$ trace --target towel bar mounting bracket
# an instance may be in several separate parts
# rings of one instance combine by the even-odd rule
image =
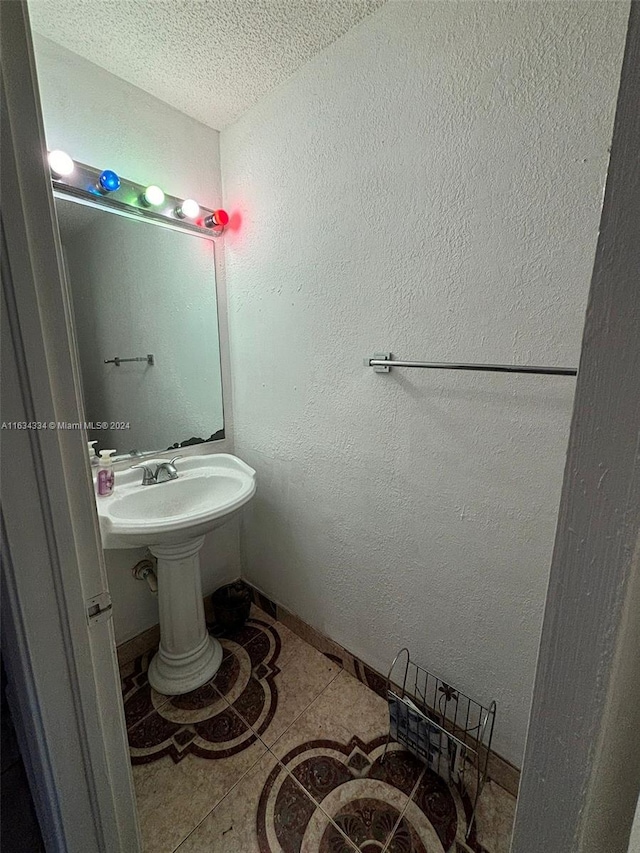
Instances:
[[[375,373],[390,373],[390,366],[375,365],[371,365],[371,360],[391,360],[392,355],[391,352],[383,352],[381,353],[375,353],[372,357],[364,359],[364,365],[367,367],[372,367]]]

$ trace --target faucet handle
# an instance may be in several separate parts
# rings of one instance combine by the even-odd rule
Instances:
[[[156,482],[156,473],[152,470],[150,466],[146,464],[140,464],[129,467],[133,470],[138,469],[143,469],[143,476],[142,485],[148,485]]]
[[[170,460],[160,461],[156,469],[155,482],[159,483],[168,480],[174,480],[178,478],[178,473],[173,463],[182,456],[178,455]]]

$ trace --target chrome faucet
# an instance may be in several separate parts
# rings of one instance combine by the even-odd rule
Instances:
[[[157,483],[165,482],[169,480],[174,480],[178,478],[178,473],[174,464],[177,459],[181,458],[181,456],[177,456],[168,461],[162,462],[157,466],[155,475]]]
[[[178,479],[178,473],[174,464],[177,459],[181,458],[181,456],[177,456],[170,460],[162,462],[156,465],[154,470],[151,465],[141,464],[132,467],[132,469],[142,469],[143,473],[142,486],[147,486]]]

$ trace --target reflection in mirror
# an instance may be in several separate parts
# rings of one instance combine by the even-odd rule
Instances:
[[[223,411],[213,241],[204,237],[57,197],[56,206],[71,297],[77,351],[80,365],[85,415],[90,440],[98,439],[97,449],[116,448],[119,453],[161,451],[177,446],[224,437]]]

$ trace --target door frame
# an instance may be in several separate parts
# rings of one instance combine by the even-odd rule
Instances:
[[[7,429],[2,430],[2,648],[8,683],[7,692],[46,849],[63,853],[137,853],[141,850],[110,609],[95,621],[88,616],[89,602],[98,595],[108,603],[107,579],[99,534],[84,429]],[[26,2],[1,3],[2,157],[2,422],[80,423],[79,374],[72,349],[64,279]]]
[[[512,853],[626,853],[640,785],[640,162],[640,2],[632,2],[613,132],[611,153],[585,324],[563,484],[512,847]]]
[[[613,765],[606,756],[619,758],[623,729],[614,725],[629,704],[629,665],[637,675],[638,661],[624,652],[637,646],[638,552],[633,551],[638,536],[637,471],[631,431],[618,431],[609,475],[585,491],[584,482],[607,458],[607,443],[584,440],[634,416],[631,373],[640,355],[640,336],[631,319],[639,301],[633,263],[638,261],[638,49],[640,10],[633,2],[606,193],[580,366],[568,456],[513,847],[514,853],[565,853],[601,849],[603,827],[619,824],[616,839],[605,849],[619,851],[632,815],[630,808],[638,775],[627,748],[625,797],[612,782]],[[88,624],[85,601],[106,590],[106,579],[82,431],[21,430],[3,437],[3,508],[2,641],[12,704],[36,807],[48,851],[136,853],[140,848],[111,620]],[[3,248],[3,419],[79,422],[78,371],[73,359],[63,292],[63,277],[26,5],[18,1],[2,3],[3,175],[2,219],[6,244]],[[574,525],[580,524],[593,553],[613,534],[620,546],[590,572]],[[584,694],[579,720],[557,701],[570,686]],[[591,664],[601,689],[576,676],[574,660]],[[627,317],[611,339],[611,313]],[[586,737],[592,746],[579,751],[579,765],[570,749]],[[597,531],[588,527],[591,511],[602,510]],[[613,588],[616,596],[597,595]]]

